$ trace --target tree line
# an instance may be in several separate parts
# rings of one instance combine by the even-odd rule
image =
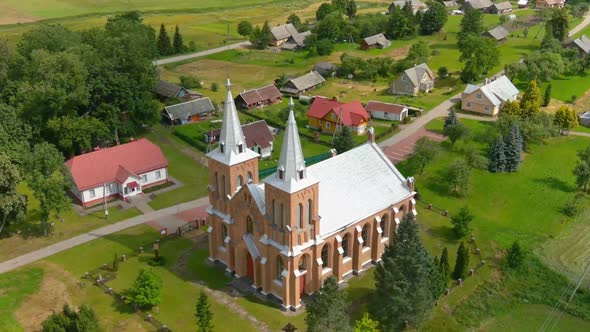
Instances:
[[[175,26],[175,30],[173,35],[173,39],[171,40],[166,30],[166,26],[162,23],[157,37],[156,43],[157,51],[160,56],[167,56],[184,53],[188,51],[196,51],[196,46],[194,41],[190,41],[188,48],[184,43],[182,34],[180,32],[178,24]]]

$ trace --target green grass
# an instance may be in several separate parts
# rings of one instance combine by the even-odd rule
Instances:
[[[510,313],[501,315],[489,321],[483,323],[486,330],[493,331],[519,332],[522,331],[535,331],[542,326],[548,316],[550,315],[552,308],[542,305],[530,305],[521,304],[511,307]],[[561,317],[556,326],[558,331],[588,331],[590,328],[590,322],[566,314]]]
[[[0,275],[0,330],[5,331],[23,331],[14,316],[14,311],[18,308],[25,297],[35,293],[39,290],[42,279],[44,274],[43,270],[36,268],[30,268],[6,273]]]

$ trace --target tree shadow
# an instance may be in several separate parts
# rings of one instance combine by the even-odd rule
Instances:
[[[432,226],[425,230],[428,233],[435,237],[441,238],[442,239],[446,242],[453,243],[457,241],[457,238],[453,231],[452,227],[447,226],[443,225],[438,225],[436,226]]]
[[[573,186],[562,180],[552,176],[548,176],[550,177],[540,178],[534,179],[535,182],[546,186],[552,189],[560,191],[567,193],[573,192],[576,190]]]
[[[431,191],[441,196],[448,196],[450,191],[448,186],[446,174],[445,170],[440,170],[433,175],[424,185]]]

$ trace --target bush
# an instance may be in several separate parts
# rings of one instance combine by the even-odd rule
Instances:
[[[218,91],[219,87],[218,83],[214,82],[211,85],[210,90],[214,92]]]
[[[440,51],[436,49],[431,51],[431,55],[434,56],[440,55]]]
[[[517,241],[515,241],[512,245],[510,249],[508,251],[506,258],[507,263],[510,268],[516,268],[522,265],[522,263],[524,259],[524,253],[522,249]]]
[[[119,258],[117,254],[115,252],[112,265],[112,270],[114,271],[118,271],[119,265]]]
[[[73,311],[67,304],[63,306],[63,311],[59,313],[54,313],[45,320],[42,324],[42,332],[67,331],[73,331],[96,332],[101,331],[96,315],[92,309],[84,305],[81,306],[78,312]]]
[[[189,51],[193,52],[197,50],[197,47],[195,42],[191,40],[190,42],[189,40],[188,49]]]
[[[180,82],[183,87],[188,89],[197,88],[202,88],[202,86],[201,82],[199,78],[195,76],[191,76],[181,75],[180,78]]]
[[[575,199],[568,200],[565,205],[562,211],[566,216],[573,217],[578,213],[578,203],[576,199],[574,198]]]
[[[452,225],[453,223],[453,231],[457,237],[461,238],[469,233],[470,229],[470,224],[474,217],[466,206],[461,208],[458,214],[452,215],[451,220]]]
[[[448,75],[448,71],[447,67],[443,66],[442,66],[438,69],[437,73],[440,78],[443,78],[447,76]]]
[[[162,280],[152,269],[142,269],[139,273],[132,287],[127,292],[127,303],[140,308],[151,308],[159,304],[161,299],[160,296],[161,289],[163,285]]]
[[[322,39],[317,41],[316,48],[317,54],[321,56],[324,55],[329,55],[333,52],[334,46],[331,40],[327,39]]]
[[[147,263],[148,265],[153,266],[165,266],[166,264],[166,258],[162,256],[160,256],[157,258],[153,257],[148,260]]]

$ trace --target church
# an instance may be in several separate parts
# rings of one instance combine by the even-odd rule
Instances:
[[[367,142],[349,151],[332,157],[310,167],[306,167],[294,114],[292,98],[276,173],[261,180],[258,175],[258,154],[247,147],[230,88],[229,78],[222,125],[218,148],[207,154],[209,173],[208,193],[210,204],[207,210],[209,227],[209,260],[220,262],[237,278],[248,278],[254,288],[262,293],[279,298],[285,310],[297,310],[302,306],[301,297],[318,291],[326,277],[333,276],[340,282],[363,271],[380,260],[385,247],[405,213],[416,213],[414,195],[414,178],[404,178],[374,141],[374,131],[369,128]]]

